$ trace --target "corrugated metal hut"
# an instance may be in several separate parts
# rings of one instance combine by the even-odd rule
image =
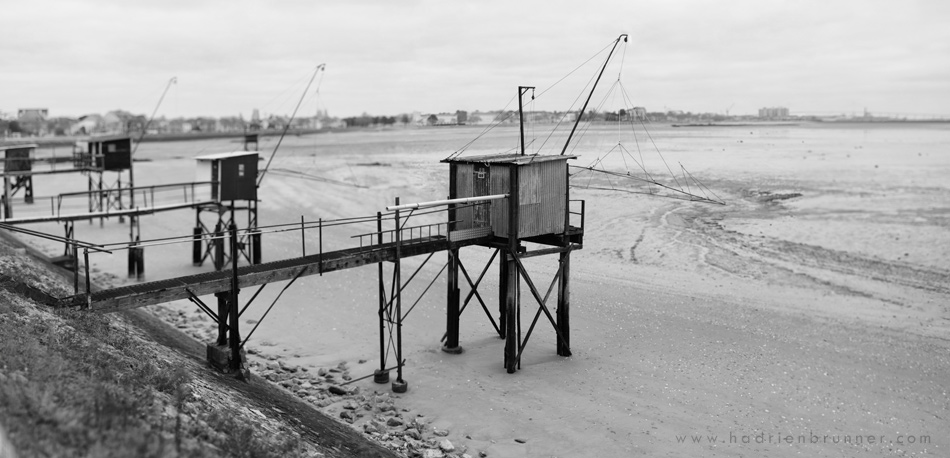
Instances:
[[[212,181],[212,199],[219,202],[223,201],[242,200],[257,201],[257,176],[259,153],[255,151],[239,151],[234,152],[210,154],[196,157],[197,163],[196,181],[203,182]]]
[[[564,234],[567,222],[566,215],[568,207],[568,171],[567,160],[577,157],[565,155],[526,155],[513,154],[450,158],[443,161],[450,164],[450,198],[478,197],[499,194],[516,194],[519,208],[517,237],[521,239],[538,236]],[[509,237],[509,198],[457,208],[453,220],[457,222],[451,230],[451,239],[458,240],[485,236],[491,233],[500,237]],[[517,189],[511,187],[510,178],[514,170],[518,177]]]

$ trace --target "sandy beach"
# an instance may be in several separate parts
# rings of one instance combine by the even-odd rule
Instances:
[[[399,396],[396,405],[447,434],[460,452],[493,457],[656,456],[945,456],[950,454],[950,254],[950,127],[946,124],[868,124],[654,128],[651,138],[669,164],[681,164],[728,204],[720,206],[593,189],[572,182],[571,198],[586,200],[585,243],[572,257],[572,357],[556,356],[554,330],[542,318],[525,352],[520,372],[508,375],[502,366],[503,344],[476,302],[462,316],[460,356],[442,353],[440,339],[445,328],[445,278],[439,278],[411,314],[404,328],[408,393]],[[477,128],[442,128],[309,135],[284,139],[272,168],[307,173],[309,180],[278,173],[264,179],[260,192],[260,224],[373,215],[399,196],[404,203],[446,198],[449,167],[439,162],[481,131]],[[257,362],[272,354],[295,365],[319,368],[346,362],[353,377],[368,375],[379,365],[375,266],[301,279],[285,292],[250,341]],[[234,140],[214,139],[188,142],[143,143],[137,155],[135,178],[137,186],[194,180],[194,155],[241,149]],[[192,267],[189,243],[146,250],[146,281],[211,270],[211,266]],[[191,210],[142,217],[142,239],[190,234],[196,218]],[[18,216],[48,212],[48,195],[86,188],[85,176],[63,175],[35,180],[36,205],[17,207]],[[97,243],[127,241],[128,226],[115,220],[76,224],[76,238]],[[125,283],[125,253],[90,257],[99,283]],[[265,262],[300,255],[299,232],[265,237],[263,253]],[[581,165],[590,162],[617,140],[610,129],[585,135],[575,152]],[[493,131],[471,154],[499,153],[516,146],[516,127]],[[324,249],[343,249],[359,243],[350,236],[374,230],[374,226],[324,230]],[[413,302],[446,261],[438,253],[403,294]],[[547,285],[558,266],[555,257],[538,257],[526,263],[536,283]],[[492,254],[487,248],[464,248],[460,256],[470,274],[476,275]],[[247,313],[248,324],[256,323],[284,285],[267,287]],[[478,290],[497,315],[497,266],[492,266]],[[194,328],[211,330],[190,302],[166,304],[193,317]],[[650,171],[660,170],[664,165],[643,142],[643,161]],[[538,307],[523,287],[523,320],[529,323]],[[369,379],[356,383],[364,393],[391,391]],[[60,255],[61,247],[29,239],[48,254]],[[61,235],[58,224],[36,224],[29,228]],[[268,156],[277,139],[263,138],[260,150]],[[331,404],[320,409],[337,416],[343,407]],[[439,215],[428,215],[413,224],[439,222]],[[409,258],[403,269],[414,269],[423,259]],[[604,163],[620,169],[619,157]],[[368,417],[352,423],[361,431]],[[318,242],[307,239],[310,254]]]

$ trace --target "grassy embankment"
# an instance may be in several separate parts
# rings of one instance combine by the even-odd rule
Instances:
[[[71,310],[54,310],[26,296],[24,289],[45,291],[55,296],[68,294],[68,287],[62,279],[39,266],[22,251],[0,240],[0,373],[0,423],[7,432],[10,441],[22,456],[296,456],[304,453],[304,446],[294,434],[273,434],[246,420],[244,416],[224,406],[210,404],[194,394],[192,377],[186,369],[157,354],[153,346],[134,335],[119,316],[94,314]]]

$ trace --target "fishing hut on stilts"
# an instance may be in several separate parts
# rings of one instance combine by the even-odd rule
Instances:
[[[250,264],[259,264],[261,260],[261,250],[260,233],[256,230],[258,226],[258,210],[257,183],[259,155],[257,151],[240,151],[205,155],[196,157],[196,183],[210,182],[211,188],[210,202],[195,207],[195,225],[193,233],[192,265],[201,266],[206,260],[210,260],[216,270],[222,270],[232,258],[244,257]],[[228,246],[223,239],[231,226],[237,226],[238,219],[243,217],[246,221],[244,235],[235,247]]]
[[[13,217],[12,199],[19,191],[23,191],[24,202],[28,204],[33,203],[32,157],[37,146],[36,144],[23,144],[19,145],[0,146],[0,150],[4,155],[2,206],[2,215],[4,219]]]

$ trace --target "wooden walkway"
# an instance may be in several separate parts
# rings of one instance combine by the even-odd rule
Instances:
[[[191,295],[199,296],[228,291],[231,287],[232,273],[229,269],[124,286],[89,293],[66,297],[60,301],[60,307],[88,306],[90,311],[109,312],[130,309],[187,298]],[[385,261],[393,261],[397,259],[395,242],[349,249],[241,267],[237,268],[239,288],[244,288],[306,276],[353,268]],[[401,241],[400,258],[427,254],[448,249],[450,244],[446,236],[435,236]],[[452,242],[453,247],[488,243],[489,237]]]

